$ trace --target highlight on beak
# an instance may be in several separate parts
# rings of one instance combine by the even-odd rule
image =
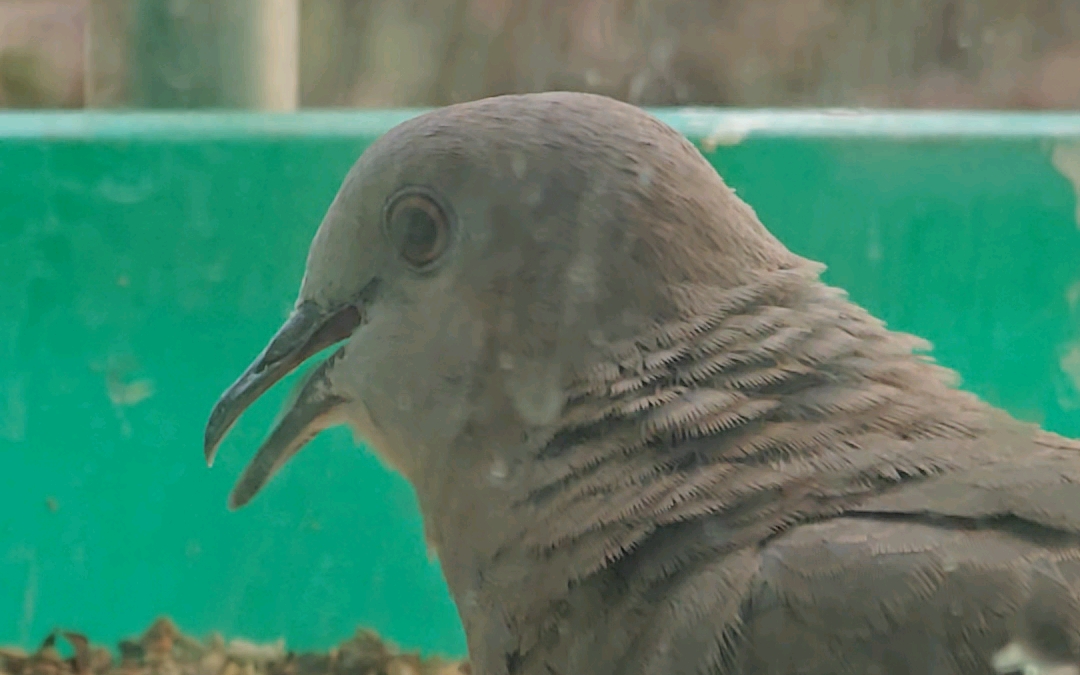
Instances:
[[[312,303],[304,303],[297,307],[260,355],[228,389],[215,404],[207,424],[204,437],[204,453],[208,466],[212,466],[215,454],[222,440],[244,411],[267,390],[317,352],[349,337],[360,324],[362,317],[359,307],[351,304],[329,312],[322,310]],[[297,419],[290,411],[281,422],[283,426],[288,419],[292,425]],[[325,379],[325,364],[317,372]],[[313,379],[305,384],[315,386]]]
[[[339,348],[332,356],[322,363],[302,381],[291,402],[287,402],[284,408],[285,412],[246,468],[230,494],[228,504],[230,510],[238,509],[250,501],[257,493],[284,464],[321,431],[342,421],[338,414],[345,399],[335,394],[328,377],[333,365],[343,354],[343,348]]]

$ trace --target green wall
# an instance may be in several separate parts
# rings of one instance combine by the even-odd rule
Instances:
[[[212,630],[269,641],[283,634],[297,648],[327,647],[366,623],[404,646],[460,655],[464,641],[437,565],[428,558],[409,487],[338,430],[320,436],[247,509],[227,513],[225,495],[267,429],[289,384],[281,385],[237,424],[211,471],[202,462],[201,435],[210,406],[279,326],[295,296],[309,241],[347,168],[372,139],[411,112],[262,115],[235,114],[0,114],[0,604],[0,643],[36,644],[54,625],[87,631],[106,644],[138,631],[163,612],[196,634]],[[876,114],[671,110],[658,113],[704,146],[721,172],[791,249],[829,264],[828,278],[895,327],[931,338],[939,360],[961,372],[967,387],[1018,415],[1080,438],[1080,233],[1074,182],[1080,182],[1080,115]]]

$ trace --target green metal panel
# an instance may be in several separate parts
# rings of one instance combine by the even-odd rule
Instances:
[[[237,425],[212,472],[201,463],[201,432],[213,400],[271,336],[293,301],[310,238],[348,167],[372,139],[410,111],[269,116],[202,114],[11,114],[0,116],[0,583],[0,643],[33,644],[55,625],[78,627],[109,643],[168,612],[185,628],[267,639],[283,635],[297,648],[325,647],[347,636],[357,623],[369,624],[404,646],[460,655],[465,647],[453,606],[422,541],[420,521],[409,487],[339,429],[317,438],[246,510],[226,513],[225,495],[272,420],[288,384],[280,386]],[[856,114],[671,110],[658,113],[707,149],[709,157],[769,226],[797,252],[829,263],[827,277],[896,328],[918,333],[934,341],[940,361],[961,371],[965,386],[1020,416],[1080,437],[1080,243],[1076,191],[1080,176],[1080,115]]]

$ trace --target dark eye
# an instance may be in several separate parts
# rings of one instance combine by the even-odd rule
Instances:
[[[429,196],[421,192],[410,191],[395,198],[387,210],[386,222],[389,235],[401,258],[407,263],[416,268],[424,268],[434,263],[445,252],[450,242],[450,229],[448,220],[442,208]]]

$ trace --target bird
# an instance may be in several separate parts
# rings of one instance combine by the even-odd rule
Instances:
[[[412,485],[423,520],[423,535],[437,557],[464,628],[471,668],[479,675],[879,674],[962,675],[1080,675],[1080,443],[1024,422],[962,389],[954,372],[935,361],[925,339],[893,330],[821,278],[825,266],[786,249],[685,136],[637,106],[584,92],[501,95],[435,109],[398,124],[371,144],[350,168],[312,240],[294,309],[266,347],[217,401],[206,425],[204,452],[208,464],[238,417],[269,388],[324,349],[336,348],[304,377],[229,496],[229,508],[244,506],[310,439],[328,427],[344,425]]]

